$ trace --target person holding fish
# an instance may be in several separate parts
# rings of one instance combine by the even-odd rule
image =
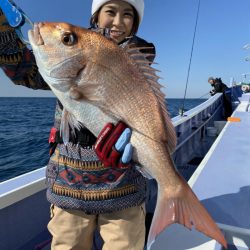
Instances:
[[[53,237],[52,242],[52,249],[62,249],[91,250],[94,233],[97,228],[103,240],[103,249],[130,250],[140,250],[144,249],[145,233],[145,212],[144,205],[146,193],[146,180],[130,161],[132,153],[132,148],[129,142],[131,131],[122,121],[115,125],[108,123],[97,138],[85,127],[74,129],[68,126],[67,131],[67,137],[68,143],[64,143],[60,131],[66,128],[64,121],[68,113],[59,100],[56,107],[54,126],[51,130],[49,141],[51,146],[50,153],[50,160],[47,167],[46,178],[48,187],[47,194],[48,201],[52,204],[51,209],[51,219],[48,228]],[[102,34],[113,41],[121,47],[143,47],[142,53],[146,53],[149,64],[153,61],[155,53],[154,45],[136,36],[137,31],[142,20],[144,11],[144,0],[93,0],[92,5],[91,30]],[[18,37],[14,28],[9,26],[2,11],[0,11],[0,66],[6,74],[15,84],[34,89],[51,90],[39,72],[33,53],[26,46]],[[74,42],[74,37],[65,35],[62,42],[67,43]],[[72,96],[79,97],[77,92],[72,91]]]
[[[149,250],[157,237],[165,228],[174,223],[179,223],[190,229],[193,227],[219,242],[226,248],[227,244],[222,233],[210,215],[181,175],[176,170],[171,154],[175,149],[177,141],[175,129],[167,111],[164,94],[161,89],[155,69],[150,65],[155,53],[154,46],[135,35],[143,16],[144,4],[143,0],[93,0],[92,7],[91,30],[65,23],[56,23],[42,22],[35,24],[28,34],[33,54],[19,40],[2,15],[0,19],[2,23],[0,30],[0,51],[2,67],[14,83],[34,88],[51,89],[60,101],[56,111],[55,124],[50,136],[51,156],[47,169],[47,197],[51,205],[51,219],[47,227],[53,236],[52,249],[92,249],[94,231],[98,229],[103,240],[103,249],[118,249],[122,250],[143,249],[145,232],[145,217],[144,208],[146,181],[141,172],[148,173],[157,181],[157,201],[147,240],[147,250]],[[133,162],[130,162],[132,147],[129,143],[129,139],[134,148],[132,156]],[[132,130],[126,131],[126,123]],[[139,172],[134,163],[141,167]]]

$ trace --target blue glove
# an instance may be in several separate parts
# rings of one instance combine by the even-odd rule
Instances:
[[[123,164],[127,164],[131,161],[133,153],[133,148],[131,144],[129,143],[132,132],[130,128],[126,128],[121,135],[117,141],[115,145],[115,149],[119,152],[122,153],[121,161]]]
[[[16,28],[23,25],[25,21],[24,17],[23,19],[22,11],[17,8],[16,4],[11,1],[7,0],[1,0],[0,2],[0,6],[6,17],[10,25],[11,26],[15,28]]]
[[[122,122],[118,122],[115,126],[112,123],[108,123],[102,130],[98,136],[96,142],[94,146],[95,151],[99,159],[100,159],[104,166],[108,167],[119,168],[126,168],[130,167],[130,163],[133,153],[133,149],[131,144],[129,143],[131,135],[131,129],[128,128],[126,124]]]
[[[22,33],[21,27],[26,23],[29,23],[33,28],[33,23],[25,13],[11,0],[0,0],[0,7],[2,10],[5,16],[8,21],[8,24],[13,28],[15,28],[15,31],[23,43],[28,44],[29,44],[29,41],[25,39]]]

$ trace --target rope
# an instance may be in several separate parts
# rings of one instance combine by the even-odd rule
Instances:
[[[199,0],[198,4],[198,8],[197,11],[195,27],[193,37],[191,52],[189,63],[187,77],[186,82],[184,95],[183,100],[182,107],[180,109],[180,114],[182,117],[184,113],[185,103],[186,96],[187,90],[189,79],[191,65],[193,53],[195,39],[197,27],[199,14],[200,8],[200,0]]]

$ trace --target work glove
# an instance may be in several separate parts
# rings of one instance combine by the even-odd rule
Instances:
[[[10,26],[2,10],[0,8],[0,65],[14,65],[18,64],[21,60],[22,58],[23,50],[26,46],[21,41],[16,33],[14,28]]]
[[[215,93],[216,93],[214,89],[209,92],[211,96],[215,95]]]
[[[128,168],[131,166],[131,162],[133,151],[133,146],[129,143],[132,131],[127,125],[122,122],[118,122],[115,126],[111,123],[108,123],[102,130],[98,136],[96,142],[94,146],[95,151],[98,157],[104,166],[108,167],[117,168]]]

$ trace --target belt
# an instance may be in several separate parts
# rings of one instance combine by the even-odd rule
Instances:
[[[93,146],[94,145],[96,141],[96,137],[86,128],[82,128],[80,131],[76,129],[75,129],[74,133],[71,128],[70,130],[70,134],[69,141],[70,142],[74,144],[79,144],[83,147],[89,146]],[[60,131],[53,127],[50,132],[49,142],[51,145],[61,143],[63,143],[63,140],[60,134]]]

